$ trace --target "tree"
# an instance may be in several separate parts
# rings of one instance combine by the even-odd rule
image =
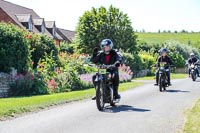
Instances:
[[[108,38],[112,40],[114,44],[114,48],[121,49],[124,51],[129,52],[134,52],[135,50],[136,40],[136,36],[131,25],[131,22],[127,14],[122,13],[118,8],[115,8],[111,5],[108,10],[104,7],[96,8],[92,8],[92,10],[90,11],[86,11],[80,19],[76,30],[77,32],[77,36],[75,41],[77,44],[76,49],[77,47],[78,52],[87,52],[91,53],[93,48],[95,47],[99,47],[99,44],[103,39]]]

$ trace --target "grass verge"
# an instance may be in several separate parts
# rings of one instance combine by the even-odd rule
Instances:
[[[188,77],[187,76],[187,74],[177,74],[171,73],[171,79],[180,79]],[[155,76],[148,76],[146,77],[136,78],[136,80],[154,80],[155,78]]]
[[[64,103],[74,101],[90,98],[95,94],[95,92],[94,88],[89,88],[91,89],[76,91],[64,93],[59,93],[55,94],[38,96],[24,97],[8,98],[4,98],[0,99],[0,119],[2,119],[8,117],[13,117],[17,114],[22,114],[27,112],[36,111],[36,110],[45,108],[50,106]],[[143,84],[144,83],[136,82],[128,82],[126,83],[121,83],[119,87],[119,91],[123,91],[134,88]]]
[[[196,103],[193,108],[189,110],[186,114],[186,123],[184,127],[184,131],[182,132],[187,133],[200,133],[200,98]]]

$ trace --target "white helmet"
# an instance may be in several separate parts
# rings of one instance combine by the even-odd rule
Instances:
[[[194,56],[196,54],[192,53],[191,52],[190,56]]]

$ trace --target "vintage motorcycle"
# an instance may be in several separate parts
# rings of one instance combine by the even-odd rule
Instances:
[[[167,89],[165,88],[169,86],[168,82],[168,78],[167,73],[168,72],[170,71],[170,67],[174,67],[174,65],[164,64],[166,63],[160,63],[160,67],[158,68],[159,76],[158,84],[160,92],[164,91]],[[167,65],[168,67],[166,70]]]
[[[197,77],[198,77],[197,72],[197,70],[200,64],[198,63],[193,63],[189,65],[190,72],[190,76],[193,81],[196,81]]]
[[[112,70],[115,66],[111,65],[100,65],[96,66],[98,70],[97,69],[96,78],[94,82],[96,90],[96,104],[99,111],[102,111],[104,109],[105,103],[109,103],[112,106],[116,106],[114,105],[120,101],[120,99],[116,99],[114,98],[113,81],[114,73],[111,73],[107,71],[108,69]]]

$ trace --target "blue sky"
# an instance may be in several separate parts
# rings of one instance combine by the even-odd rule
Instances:
[[[132,22],[132,25],[135,30],[141,30],[143,29],[148,32],[156,32],[160,29],[161,31],[165,30],[169,30],[173,31],[175,30],[180,31],[183,29],[190,31],[200,31],[200,0],[5,0],[17,4],[30,8],[31,8],[38,13],[40,17],[45,18],[45,20],[55,20],[57,27],[65,28],[71,30],[75,30],[79,17],[87,10],[91,10],[92,7],[98,7],[103,6],[108,7],[112,4],[113,6],[118,8],[125,13],[127,13]]]

